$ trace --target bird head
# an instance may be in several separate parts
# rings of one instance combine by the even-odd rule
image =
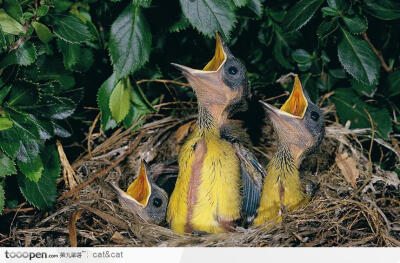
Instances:
[[[189,82],[196,94],[199,104],[206,108],[211,115],[217,120],[223,121],[228,115],[238,110],[243,103],[244,99],[248,94],[248,88],[247,71],[244,65],[236,58],[232,54],[218,32],[216,34],[216,46],[214,56],[202,70],[196,69],[181,65],[172,63],[175,67],[179,69]]]
[[[168,197],[167,193],[153,182],[149,174],[147,164],[142,160],[138,175],[135,180],[131,183],[126,192],[123,191],[115,185],[111,183],[110,184],[117,195],[120,203],[123,208],[134,214],[136,214],[146,221],[150,221],[156,224],[159,224],[165,220],[168,201]]]
[[[263,102],[262,103],[265,107],[268,115],[278,136],[278,139],[280,144],[288,147],[297,164],[300,165],[301,161],[306,154],[313,151],[321,142],[325,132],[324,116],[318,106],[312,103],[307,94],[303,90],[301,83],[297,75],[295,75],[295,79],[293,89],[290,96],[280,109],[277,108],[267,103]]]

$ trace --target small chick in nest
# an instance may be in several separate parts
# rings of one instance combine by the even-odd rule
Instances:
[[[136,178],[129,186],[126,193],[113,183],[109,183],[114,191],[117,195],[119,202],[124,209],[133,214],[137,215],[147,222],[151,222],[155,224],[160,224],[165,221],[167,205],[168,205],[168,195],[163,189],[156,185],[155,181],[148,170],[147,164],[143,161],[141,161],[139,172]]]

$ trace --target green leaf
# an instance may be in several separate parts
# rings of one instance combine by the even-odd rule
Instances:
[[[119,123],[125,118],[129,111],[130,106],[130,102],[129,102],[131,94],[132,88],[128,77],[127,79],[120,80],[116,85],[111,94],[109,103],[109,107],[112,115],[116,122]]]
[[[353,90],[354,90],[361,94],[371,98],[374,96],[377,89],[377,86],[375,85],[368,85],[353,79],[351,82],[352,86],[351,86]]]
[[[60,159],[57,151],[54,146],[49,146],[41,152],[41,156],[44,168],[42,176],[38,182],[34,182],[22,175],[18,175],[18,182],[20,189],[22,193],[29,203],[42,210],[47,210],[51,208],[57,196],[57,190],[56,183],[61,171]]]
[[[2,213],[4,208],[5,202],[5,193],[3,184],[0,184],[0,216]]]
[[[236,22],[236,17],[234,11],[234,7],[231,1],[219,0],[180,0],[181,5],[183,13],[190,22],[194,28],[195,28],[200,32],[209,37],[213,37],[216,31],[220,32],[225,38],[230,39],[230,33],[234,26]]]
[[[328,71],[331,76],[337,79],[346,79],[347,77],[346,72],[342,69],[331,69]]]
[[[356,79],[368,85],[372,85],[377,84],[378,80],[378,75],[380,66],[379,61],[377,57],[368,44],[363,40],[356,38],[346,31],[347,30],[342,29],[343,37],[341,41],[338,46],[338,54],[339,60],[342,65],[346,71],[350,74]]]
[[[323,16],[324,17],[330,16],[334,16],[334,17],[339,15],[339,11],[335,8],[328,7],[324,7],[320,10],[322,10]]]
[[[73,67],[74,71],[81,72],[85,72],[89,70],[92,66],[94,62],[94,58],[92,49],[86,48],[81,48],[80,50],[79,63]]]
[[[57,44],[59,50],[63,55],[63,62],[66,69],[73,71],[74,67],[78,64],[79,60],[80,53],[80,49],[79,45],[75,44],[72,44],[58,39]]]
[[[37,86],[31,83],[24,81],[15,81],[8,100],[6,105],[12,106],[31,105],[35,104],[38,100],[39,99],[39,95]]]
[[[70,9],[74,2],[69,0],[54,0],[53,3],[55,8],[55,12],[57,13],[61,13],[65,12],[69,9]]]
[[[38,61],[37,59],[36,67],[32,67],[25,69],[25,73],[28,77],[34,81],[39,82],[44,82],[55,81],[62,86],[60,90],[73,88],[75,85],[75,78],[71,75],[69,71],[65,70],[62,60],[58,57],[48,55],[46,56],[39,56]]]
[[[26,66],[30,65],[36,60],[37,56],[36,49],[33,43],[25,41],[18,48],[18,49],[13,51],[6,56],[0,63],[0,67],[5,67],[11,65],[17,64],[19,65]]]
[[[255,15],[256,13],[257,18],[261,18],[263,13],[263,9],[260,0],[249,0],[247,6]]]
[[[344,125],[349,119],[351,122],[351,128],[371,128],[370,121],[367,114],[363,109],[367,110],[371,117],[374,122],[375,129],[378,137],[388,140],[389,139],[389,135],[392,131],[391,116],[385,108],[378,108],[368,105],[363,101],[360,98],[356,93],[350,89],[343,88],[335,89],[335,95],[331,97],[335,104],[337,112],[339,116],[339,121]]]
[[[131,127],[133,124],[137,123],[137,129],[143,122],[143,120],[139,122],[137,121],[148,113],[154,111],[152,107],[147,103],[145,102],[147,101],[140,92],[136,89],[132,89],[131,96],[131,106],[127,115],[124,119],[123,122],[124,126],[127,128]]]
[[[284,25],[285,29],[291,31],[297,30],[304,26],[311,19],[314,14],[325,1],[326,0],[301,0],[292,7],[288,12],[285,18]]]
[[[343,12],[344,11],[348,11],[347,9],[349,8],[348,1],[349,0],[327,0],[329,7],[339,10]]]
[[[8,86],[3,86],[0,90],[0,105],[2,104],[4,99],[8,94],[12,86],[10,85],[6,85]]]
[[[23,18],[24,20],[28,20],[34,17],[34,14],[30,12],[24,12],[23,14]]]
[[[22,34],[24,31],[24,27],[10,16],[3,10],[5,9],[0,9],[0,26],[3,32],[14,35]]]
[[[2,30],[1,25],[0,28],[0,53],[3,53],[1,52],[7,50],[7,41],[3,31]]]
[[[3,130],[9,129],[12,128],[13,124],[11,120],[9,118],[5,117],[0,117],[0,131]]]
[[[14,174],[17,172],[13,160],[9,158],[6,154],[1,151],[0,152],[0,168],[1,166],[0,173],[0,177],[4,177],[8,175]]]
[[[309,97],[310,98],[312,102],[316,103],[317,100],[319,96],[319,89],[315,87],[318,87],[318,80],[320,80],[320,78],[313,78],[311,73],[307,73],[305,74],[300,76],[300,78],[302,85],[307,92]]]
[[[133,5],[137,6],[148,7],[151,5],[151,0],[132,0]]]
[[[321,23],[317,30],[317,34],[320,39],[323,39],[328,36],[332,33],[338,28],[338,24],[336,19],[329,21],[328,22],[324,21]]]
[[[170,27],[169,30],[170,33],[175,32],[179,32],[189,27],[190,25],[190,24],[187,18],[183,16],[181,16],[181,18]]]
[[[385,108],[366,107],[369,112],[374,122],[375,127],[377,134],[377,136],[385,140],[390,140],[390,135],[393,131],[392,122],[391,116],[386,108]]]
[[[118,80],[130,74],[138,69],[148,61],[151,48],[151,36],[150,29],[141,11],[141,9],[132,5],[128,5],[125,9],[112,24],[109,46],[109,49],[113,66]]]
[[[56,134],[54,133],[55,127],[54,122],[51,120],[45,119],[47,120],[36,118],[35,116],[31,115],[30,115],[33,120],[34,118],[37,127],[39,131],[40,139],[45,140],[47,140],[54,136]]]
[[[293,70],[294,68],[287,59],[290,57],[291,50],[289,44],[289,39],[292,37],[291,34],[295,34],[293,32],[284,34],[279,30],[276,30],[275,33],[276,37],[275,38],[275,43],[273,49],[273,54],[275,58],[284,68]]]
[[[307,51],[303,49],[296,49],[292,54],[292,58],[298,63],[306,63],[311,61],[311,54]]]
[[[16,51],[16,58],[17,64],[25,66],[27,66],[31,64],[36,60],[37,56],[36,49],[33,43],[31,42],[25,42],[20,45],[20,46]]]
[[[97,100],[101,113],[101,122],[103,131],[106,131],[110,129],[114,128],[118,125],[112,117],[109,105],[110,99],[111,94],[115,86],[116,80],[115,73],[114,73],[103,83],[99,89],[97,96]]]
[[[356,16],[352,17],[342,16],[342,18],[346,26],[349,30],[351,32],[355,34],[359,34],[366,31],[368,27],[367,21],[365,17]]]
[[[300,70],[301,71],[305,71],[309,70],[312,64],[312,58],[311,54],[307,51],[302,49],[297,49],[292,53],[292,57],[294,61],[296,61]]]
[[[24,162],[18,161],[17,164],[20,171],[29,179],[34,182],[38,182],[42,175],[43,169],[44,169],[42,161],[39,155],[37,155],[30,159],[26,162]]]
[[[53,37],[53,35],[47,26],[39,22],[34,22],[36,21],[32,22],[32,26],[33,26],[38,37],[43,43],[47,43],[51,41]]]
[[[76,101],[75,102],[71,96],[71,98],[63,97],[59,97],[51,95],[44,95],[41,99],[37,104],[30,106],[25,106],[24,109],[28,110],[32,110],[36,112],[40,116],[46,118],[56,119],[61,120],[67,118],[73,114],[77,106]]]
[[[91,40],[92,36],[84,22],[72,15],[54,15],[53,18],[54,18],[53,25],[53,30],[57,37],[67,42],[74,43],[80,43]]]
[[[400,3],[395,1],[387,0],[365,0],[363,1],[367,8],[364,10],[366,10],[372,15],[377,18],[384,20],[392,20],[399,19],[400,17]]]
[[[49,10],[49,6],[47,5],[41,5],[36,11],[36,13],[38,17],[42,17],[46,15],[47,14]]]
[[[282,53],[285,51],[283,51],[282,42],[278,40],[276,40],[273,49],[273,54],[277,62],[281,64],[284,68],[289,69],[294,69],[294,68],[287,59],[287,58],[286,54]]]
[[[277,10],[272,9],[267,11],[269,11],[269,16],[274,20],[277,22],[281,23],[284,19],[287,13],[286,10],[281,10],[279,9]]]
[[[0,131],[0,146],[9,156],[13,158],[17,157],[21,161],[26,161],[32,156],[36,156],[38,153],[38,148],[40,143],[40,136],[39,131],[35,123],[28,114],[23,114],[16,111],[8,107],[4,109],[8,118],[12,120],[13,124],[13,127],[9,129]]]
[[[400,94],[400,69],[389,74],[388,79],[388,92],[389,97],[395,96]]]
[[[233,0],[233,1],[235,5],[235,6],[240,7],[241,7],[245,6],[248,2],[248,0]]]
[[[21,23],[23,23],[22,15],[23,15],[22,9],[20,4],[18,0],[4,0],[4,7],[6,12],[12,17],[16,20]]]
[[[69,130],[65,128],[59,123],[56,123],[55,121],[54,126],[54,133],[55,135],[63,138],[67,138],[71,136],[72,134],[73,133]]]

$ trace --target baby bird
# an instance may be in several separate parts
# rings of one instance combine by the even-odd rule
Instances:
[[[248,94],[248,83],[245,66],[236,58],[232,54],[217,32],[216,35],[216,50],[213,58],[201,71],[184,66],[173,64],[186,77],[196,94],[198,102],[198,119],[196,127],[181,149],[178,160],[179,166],[179,173],[175,187],[170,199],[167,214],[167,220],[174,231],[178,233],[189,233],[196,232],[219,233],[229,231],[241,220],[251,223],[258,207],[262,186],[262,178],[264,171],[248,148],[249,143],[247,134],[228,119],[231,115],[247,106],[245,99]]]
[[[137,178],[131,183],[126,192],[123,191],[113,183],[109,183],[116,194],[121,205],[125,209],[129,212],[137,215],[147,222],[151,222],[155,224],[160,224],[165,220],[168,201],[168,196],[166,192],[155,184],[148,172],[148,168],[146,163],[142,160]]]
[[[272,123],[278,138],[278,150],[268,164],[266,168],[267,174],[264,180],[262,194],[257,216],[254,221],[254,225],[260,225],[271,220],[277,222],[281,221],[281,208],[284,207],[290,211],[298,208],[304,204],[310,199],[309,195],[305,193],[304,187],[301,182],[299,172],[299,167],[303,159],[319,145],[324,137],[325,131],[324,117],[320,109],[310,101],[309,97],[304,93],[299,78],[295,74],[295,80],[292,92],[289,98],[280,109],[278,109],[267,103],[262,102]]]

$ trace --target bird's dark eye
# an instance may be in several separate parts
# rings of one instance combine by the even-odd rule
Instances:
[[[315,121],[319,121],[318,120],[320,116],[317,112],[313,111],[311,113],[311,119]]]
[[[153,205],[156,207],[160,207],[162,204],[162,200],[159,198],[154,198],[153,201]]]
[[[238,71],[238,69],[236,67],[232,66],[228,68],[228,71],[230,75],[236,75]]]

